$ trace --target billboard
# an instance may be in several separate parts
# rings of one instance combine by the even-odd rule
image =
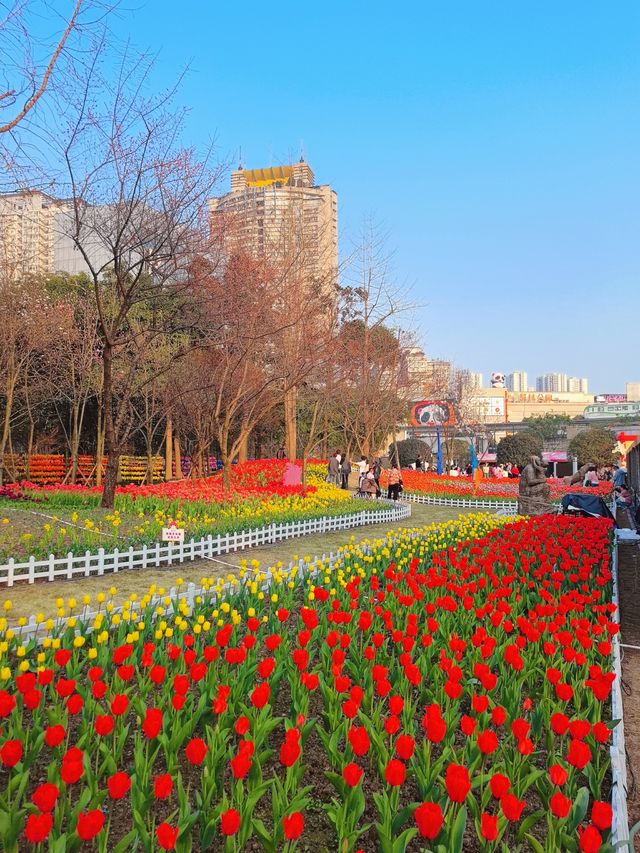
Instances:
[[[595,396],[595,402],[610,403],[620,403],[627,402],[627,394],[601,394]]]
[[[504,392],[499,396],[475,396],[471,398],[471,403],[475,410],[477,419],[486,422],[501,422],[506,421],[506,416],[507,412],[505,396]]]
[[[410,418],[410,424],[414,426],[432,427],[447,427],[456,425],[456,417],[454,403],[452,400],[428,400],[415,403],[412,407]]]

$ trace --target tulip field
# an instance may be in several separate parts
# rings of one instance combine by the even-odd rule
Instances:
[[[402,477],[405,491],[445,498],[474,498],[501,501],[514,501],[518,499],[519,479],[497,478],[484,478],[476,482],[469,477],[454,477],[438,475],[434,473],[403,470]],[[597,487],[568,486],[562,479],[549,478],[547,481],[550,487],[551,500],[558,501],[567,493],[585,493],[607,497],[612,493],[612,482],[602,480]]]
[[[281,570],[266,591],[248,577],[223,599],[204,589],[190,610],[183,598],[152,605],[147,595],[121,615],[110,610],[108,601],[90,626],[74,619],[37,645],[2,623],[0,646],[0,848],[5,851],[259,851],[434,851],[512,851],[611,851],[609,743],[611,735],[611,638],[617,631],[611,599],[610,525],[604,520],[551,517],[507,522],[490,515],[474,515],[418,532],[399,531],[371,545],[345,546],[337,563],[312,562],[305,578]]]
[[[227,490],[223,487],[221,474],[196,480],[188,479],[146,486],[130,485],[118,487],[114,511],[100,510],[101,488],[76,485],[38,485],[27,482],[9,485],[0,491],[0,561],[4,562],[10,557],[20,560],[32,555],[38,560],[50,555],[82,554],[87,550],[134,547],[159,541],[163,527],[172,522],[185,530],[186,538],[229,533],[274,523],[353,513],[370,505],[352,498],[348,492],[325,482],[326,463],[309,464],[307,485],[283,486],[282,482],[285,462],[273,460],[260,460],[233,466],[231,486]]]

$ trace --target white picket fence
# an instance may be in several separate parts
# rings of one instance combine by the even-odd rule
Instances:
[[[513,501],[502,501],[486,499],[468,498],[449,498],[417,493],[403,492],[401,497],[405,500],[416,503],[474,509],[487,509],[498,511],[503,515],[513,515],[517,514],[517,502]]]
[[[86,551],[84,555],[75,555],[70,552],[65,557],[55,557],[52,553],[47,559],[37,560],[33,555],[25,562],[16,562],[13,557],[5,564],[0,566],[0,585],[12,586],[17,582],[33,583],[38,580],[52,581],[63,578],[99,576],[124,570],[156,568],[208,558],[312,534],[321,534],[373,524],[393,522],[411,517],[411,506],[404,502],[377,501],[374,508],[339,516],[329,516],[292,522],[270,524],[259,528],[193,539],[183,543],[158,543],[108,552],[102,547],[96,552]],[[381,502],[385,508],[377,508]]]

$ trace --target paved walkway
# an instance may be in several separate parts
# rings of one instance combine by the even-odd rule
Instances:
[[[390,529],[423,526],[452,519],[469,512],[457,508],[412,504],[412,518],[396,522],[365,526],[326,534],[312,535],[221,556],[218,560],[199,560],[169,567],[124,571],[116,575],[108,574],[98,577],[40,582],[32,585],[20,584],[8,589],[3,587],[0,593],[0,613],[4,600],[12,600],[11,623],[19,616],[42,613],[45,617],[56,616],[55,598],[75,598],[81,611],[83,595],[91,595],[93,606],[95,596],[100,592],[106,592],[113,586],[118,590],[114,600],[121,601],[135,593],[141,598],[152,584],[169,589],[180,577],[186,582],[200,583],[202,578],[215,578],[236,572],[241,560],[258,560],[266,568],[280,561],[286,565],[293,560],[306,555],[319,556],[329,553],[350,542],[383,537]]]

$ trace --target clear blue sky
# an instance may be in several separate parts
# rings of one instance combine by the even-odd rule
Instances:
[[[235,163],[240,146],[247,168],[297,160],[302,145],[319,183],[331,183],[338,193],[341,239],[345,250],[366,215],[373,215],[388,230],[398,281],[412,285],[414,300],[422,304],[415,323],[426,351],[478,371],[527,369],[531,382],[539,372],[558,371],[590,378],[593,392],[622,391],[625,381],[640,380],[637,335],[640,306],[640,5],[635,2],[476,2],[438,3],[322,2],[232,3],[143,0],[133,13],[120,11],[117,32],[159,53],[159,81],[172,79],[183,64],[192,63],[180,96],[191,108],[186,136],[199,144],[215,136],[221,156]]]

